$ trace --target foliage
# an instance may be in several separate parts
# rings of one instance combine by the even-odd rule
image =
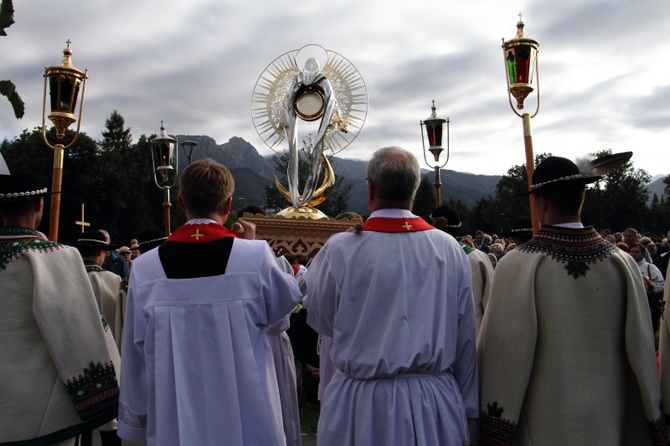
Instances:
[[[424,176],[422,178],[417,191],[413,205],[412,211],[415,215],[424,216],[430,215],[435,210],[435,189],[433,184]]]
[[[115,243],[127,244],[130,238],[136,238],[143,230],[154,227],[164,228],[164,192],[155,186],[152,173],[150,147],[154,135],[142,135],[133,145],[130,129],[126,127],[123,117],[115,111],[106,121],[101,140],[97,142],[82,132],[74,145],[65,151],[63,175],[59,241],[72,242],[82,228],[74,224],[80,220],[82,203],[85,207],[85,219],[94,227],[108,229]],[[648,195],[645,185],[650,179],[646,171],[634,168],[631,161],[588,188],[582,216],[583,223],[616,231],[632,226],[644,234],[658,237],[668,231],[670,218],[670,176],[665,178],[665,193],[648,206]],[[516,196],[527,189],[525,165],[511,167],[498,183],[493,196],[481,197],[471,209],[459,201],[451,199],[446,204],[458,211],[464,226],[464,232],[472,234],[479,228],[493,234],[511,227],[517,218],[530,215],[528,196]],[[53,153],[43,140],[40,127],[31,131],[25,130],[11,141],[5,140],[0,143],[0,151],[10,168],[28,168],[38,174],[51,189],[48,179],[52,178]],[[330,196],[318,208],[327,215],[334,216],[346,210],[352,186],[344,183],[344,176],[338,176]],[[427,178],[422,178],[413,211],[418,215],[429,215],[434,209],[434,187]],[[266,189],[266,207],[281,209],[289,204],[274,186]],[[171,227],[176,228],[185,221],[185,216],[176,204],[177,186],[171,192]],[[299,165],[299,176],[303,185],[309,165],[307,151],[303,150]],[[47,197],[44,217],[39,229],[48,234],[50,201]],[[288,159],[277,155],[274,159],[278,172],[286,172]],[[56,143],[55,128],[47,131],[48,140]],[[65,140],[70,141],[74,136],[74,131],[67,131]],[[536,156],[536,163],[546,158],[548,153]],[[593,155],[601,156],[611,152],[606,149]]]
[[[587,188],[585,203],[582,213],[582,221],[586,224],[592,225],[599,229],[609,228],[613,231],[620,231],[628,227],[634,227],[643,232],[649,231],[649,208],[645,207],[649,197],[645,185],[649,182],[650,176],[646,171],[634,168],[632,162],[628,161],[618,169],[606,175],[592,187]],[[612,154],[610,149],[593,153],[596,158]]]
[[[62,185],[62,194],[58,240],[65,243],[73,242],[82,228],[74,224],[82,218],[82,203],[84,207],[84,218],[92,227],[108,229],[115,243],[126,244],[132,238],[136,238],[142,231],[151,227],[164,228],[163,194],[153,183],[149,145],[152,137],[141,136],[137,144],[132,145],[129,129],[124,129],[124,119],[115,112],[107,121],[103,139],[99,144],[84,133],[79,134],[76,142],[65,151]],[[52,178],[53,152],[44,142],[39,127],[30,132],[26,130],[12,141],[4,140],[0,146],[0,150],[10,169],[27,168],[39,175],[52,190],[46,179]],[[45,233],[49,231],[50,199],[46,198],[44,217],[38,229]],[[173,205],[172,214],[172,228],[184,221],[183,213]],[[52,143],[56,141],[55,128],[50,128],[46,137]],[[71,141],[74,137],[74,132],[68,129],[64,141]]]
[[[12,106],[15,116],[19,119],[24,116],[25,109],[25,105],[18,93],[16,91],[15,85],[9,80],[0,80],[0,94],[6,96]],[[5,29],[11,26],[14,22],[13,16],[14,12],[13,4],[12,0],[3,0],[0,4],[0,36],[7,36]]]

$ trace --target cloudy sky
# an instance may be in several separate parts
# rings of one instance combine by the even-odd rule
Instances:
[[[235,135],[249,141],[262,155],[271,153],[254,128],[250,110],[252,92],[260,74],[279,56],[313,43],[344,56],[358,69],[367,87],[369,101],[367,119],[356,140],[338,156],[366,160],[376,148],[395,144],[413,151],[423,161],[419,121],[429,117],[432,99],[436,101],[438,115],[450,118],[450,160],[446,168],[462,172],[502,175],[512,166],[525,163],[522,120],[513,113],[507,98],[501,41],[515,36],[519,12],[523,13],[526,35],[540,41],[540,112],[531,122],[535,153],[548,152],[573,159],[608,147],[615,152],[633,151],[634,167],[646,169],[651,175],[670,174],[670,2],[666,0],[476,0],[459,2],[440,0],[309,0],[192,0],[188,2],[165,0],[28,0],[14,0],[15,22],[0,39],[1,54],[0,79],[12,79],[26,104],[26,116],[16,121],[8,102],[0,97],[0,138],[11,138],[42,124],[43,67],[60,64],[66,39],[71,39],[75,67],[89,70],[82,130],[99,141],[106,120],[115,109],[124,117],[135,142],[141,134],[157,134],[162,119],[170,134],[207,135],[222,144]]]

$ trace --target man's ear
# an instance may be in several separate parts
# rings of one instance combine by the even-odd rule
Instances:
[[[226,215],[230,214],[232,205],[232,197],[229,197],[226,202],[224,206],[224,214]]]
[[[187,209],[186,208],[180,193],[179,193],[177,197],[179,207],[183,210]]]
[[[39,199],[34,201],[34,211],[37,213],[42,213],[44,209],[44,196],[40,196]]]

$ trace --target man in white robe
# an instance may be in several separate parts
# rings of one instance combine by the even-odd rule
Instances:
[[[223,226],[230,211],[234,185],[232,176],[226,168],[210,159],[202,159],[188,166],[180,176],[179,206],[184,210],[189,221],[179,228],[159,247],[141,255],[134,263],[131,273],[122,342],[124,362],[119,410],[119,437],[134,441],[145,441],[149,445],[285,445],[279,396],[272,354],[263,328],[289,314],[302,297],[294,278],[283,272],[266,241],[241,239]],[[243,230],[242,237],[253,239],[256,227],[239,219]]]
[[[586,184],[594,182],[599,178],[580,171],[571,160],[550,156],[537,166],[532,177],[535,212],[542,225],[535,237],[505,255],[495,270],[492,290],[480,332],[478,350],[480,354],[481,380],[480,445],[557,445],[668,445],[648,306],[640,274],[632,258],[601,237],[593,227],[584,227],[580,219]]]
[[[368,166],[368,202],[372,213],[360,233],[343,233],[332,236],[311,263],[305,278],[308,295],[304,302],[309,324],[322,335],[333,337],[331,355],[337,371],[324,392],[317,439],[319,446],[364,445],[406,446],[411,445],[463,445],[468,439],[468,418],[476,418],[478,400],[475,356],[475,322],[471,292],[471,273],[466,254],[453,237],[433,227],[409,211],[420,180],[420,168],[416,159],[411,153],[397,147],[389,147],[376,151]]]
[[[478,336],[485,309],[488,302],[494,270],[493,266],[486,253],[480,250],[461,243],[463,249],[466,253],[471,266],[472,284],[472,291],[476,324],[476,336]],[[435,227],[444,231],[455,237],[461,235],[462,222],[459,215],[455,209],[447,206],[440,206],[431,213],[431,219]]]
[[[94,292],[98,306],[114,337],[117,347],[120,348],[120,344],[122,329],[122,304],[125,294],[121,289],[122,279],[116,274],[101,267],[107,252],[116,249],[116,245],[110,243],[101,231],[89,228],[82,233],[74,244],[80,252],[86,271]],[[121,446],[121,441],[117,434],[117,420],[115,419],[98,428],[102,446]],[[80,435],[79,442],[81,446],[91,446],[93,431]]]
[[[36,229],[41,221],[47,189],[42,186],[39,177],[28,171],[16,169],[9,175],[0,175],[0,213],[5,224],[0,229],[0,293],[2,297],[2,309],[0,313],[0,444],[74,444],[74,437],[112,420],[116,415],[119,394],[118,381],[119,354],[108,326],[103,322],[79,252],[71,247],[46,240]]]

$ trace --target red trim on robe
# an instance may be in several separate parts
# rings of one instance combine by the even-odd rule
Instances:
[[[236,237],[235,234],[220,224],[211,223],[209,224],[185,224],[175,230],[168,238],[165,242],[198,243],[207,243],[219,239],[229,237]]]
[[[397,233],[406,232],[414,232],[427,230],[435,228],[420,217],[408,218],[397,218],[373,217],[366,220],[363,225],[363,230],[379,232]]]

